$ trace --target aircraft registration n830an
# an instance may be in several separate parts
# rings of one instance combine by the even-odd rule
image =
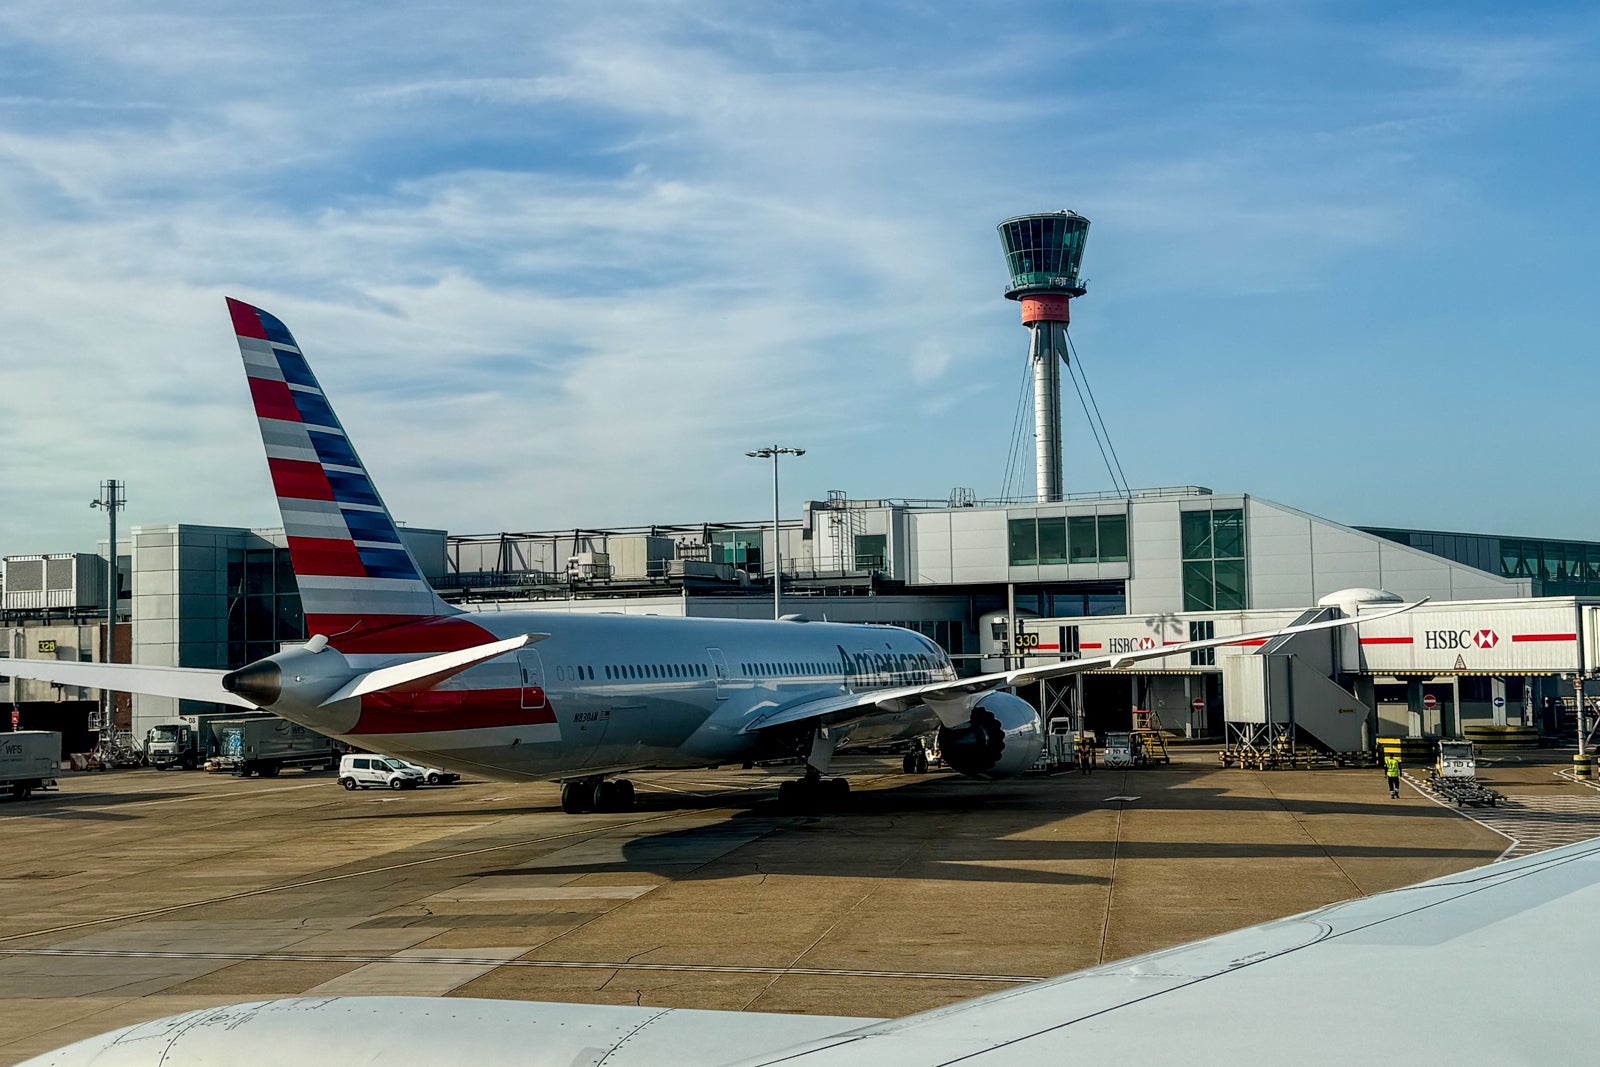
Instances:
[[[17,660],[6,671],[22,677],[262,709],[367,750],[498,778],[562,781],[565,810],[624,810],[633,804],[633,786],[615,775],[647,767],[694,767],[785,757],[803,759],[805,776],[783,786],[783,799],[799,802],[843,796],[847,781],[827,778],[834,749],[843,744],[915,738],[935,731],[945,764],[966,776],[1001,780],[1035,764],[1044,739],[1036,710],[1007,689],[1019,684],[1196,650],[1357,623],[1351,618],[960,678],[943,650],[923,635],[903,628],[814,622],[719,620],[512,611],[468,613],[441,600],[423,576],[299,346],[283,323],[258,307],[227,300],[281,514],[311,639],[235,670]],[[1373,622],[1415,604],[1360,617]]]

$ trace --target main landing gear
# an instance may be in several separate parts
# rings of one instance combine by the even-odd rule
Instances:
[[[590,778],[562,783],[561,803],[563,811],[570,814],[589,812],[625,812],[633,810],[635,802],[635,792],[633,784],[628,779],[605,780],[601,778]]]
[[[805,778],[784,782],[780,785],[778,799],[780,806],[794,810],[807,811],[840,807],[848,802],[850,788],[848,780],[842,777],[825,778],[813,767],[807,766]]]
[[[925,748],[919,745],[907,751],[903,757],[902,764],[903,774],[926,774],[929,768],[929,761],[928,754]]]

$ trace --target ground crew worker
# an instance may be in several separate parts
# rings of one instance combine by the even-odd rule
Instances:
[[[1076,747],[1077,760],[1081,775],[1087,775],[1092,773],[1094,755],[1093,742],[1087,735],[1081,735],[1078,739]]]
[[[1401,760],[1397,753],[1390,752],[1385,754],[1383,762],[1388,786],[1391,798],[1398,798],[1401,768]]]

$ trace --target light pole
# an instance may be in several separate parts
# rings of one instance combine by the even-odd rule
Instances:
[[[805,454],[805,449],[788,447],[770,446],[746,452],[747,456],[753,458],[770,458],[772,462],[773,482],[774,545],[773,560],[773,620],[780,619],[782,614],[781,603],[781,545],[778,464],[779,455],[792,455],[797,457]]]
[[[107,480],[101,484],[101,497],[91,502],[91,508],[103,508],[107,513],[109,529],[108,534],[107,623],[103,662],[114,662],[114,641],[118,596],[117,545],[117,511],[126,505],[126,485],[116,480]],[[115,735],[116,729],[113,692],[104,689],[106,703],[105,720],[107,728]]]

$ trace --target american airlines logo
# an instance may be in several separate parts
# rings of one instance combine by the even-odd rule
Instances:
[[[1108,653],[1114,654],[1150,650],[1156,647],[1155,637],[1145,636],[1137,638],[1109,638],[1107,644]]]
[[[1472,646],[1481,650],[1495,648],[1499,639],[1495,631],[1488,629],[1471,630],[1465,629],[1455,630],[1424,630],[1425,648],[1431,650],[1461,650]]]

